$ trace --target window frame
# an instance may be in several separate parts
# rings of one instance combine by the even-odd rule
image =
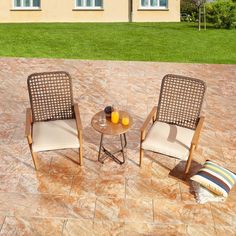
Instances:
[[[30,0],[30,6],[28,7],[23,6],[23,0],[20,0],[21,4],[20,8],[19,6],[15,6],[15,0],[12,0],[13,8],[15,10],[40,10],[41,8],[41,0],[39,0],[39,6],[33,6],[33,0]]]
[[[142,0],[139,1],[140,5],[139,9],[144,10],[167,10],[168,8],[168,0],[166,0],[167,2],[166,6],[160,6],[160,0],[157,0],[157,6],[151,6],[151,0],[148,0],[148,4],[149,2],[148,6],[142,6]]]
[[[92,0],[93,4],[93,6],[85,6],[86,4],[86,0],[80,0],[84,3],[83,6],[77,6],[77,0],[75,0],[75,9],[82,10],[99,10],[103,9],[103,0],[101,0],[101,6],[95,6],[95,0]]]

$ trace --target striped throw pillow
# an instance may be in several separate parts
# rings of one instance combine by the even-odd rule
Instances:
[[[196,175],[192,176],[191,179],[192,180],[199,183],[200,184],[204,187],[216,194],[219,195],[223,195],[221,196],[227,197],[234,184],[236,183],[236,175],[230,171],[208,160],[207,160],[203,166]]]

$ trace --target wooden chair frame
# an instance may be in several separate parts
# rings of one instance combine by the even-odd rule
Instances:
[[[206,86],[204,82],[200,80],[192,78],[176,75],[170,75],[165,76],[162,81],[162,84],[160,93],[159,102],[158,106],[154,106],[150,113],[147,117],[142,126],[140,130],[141,131],[140,148],[140,158],[139,162],[140,168],[142,165],[142,161],[144,153],[144,149],[142,149],[142,142],[145,140],[149,125],[152,121],[152,125],[156,121],[170,123],[194,130],[194,134],[191,143],[189,154],[185,168],[185,174],[188,174],[192,160],[193,156],[193,152],[197,147],[201,130],[203,126],[204,121],[205,117],[200,116],[200,112],[206,88]],[[180,114],[179,118],[175,112],[173,117],[167,113],[163,112],[166,108],[167,110],[170,103],[166,102],[171,96],[175,97],[179,94],[178,85],[181,90],[181,86],[185,89],[187,88],[188,94],[185,96],[188,96],[188,102],[191,101],[193,95],[193,104],[196,108],[194,113],[192,113],[188,106],[184,104],[185,91],[186,90],[181,91],[182,95],[181,101],[183,109],[185,109],[185,115]],[[193,90],[196,94],[191,95],[191,90],[192,82],[194,87]],[[195,99],[197,95],[201,96],[199,100]],[[166,96],[162,103],[162,96]],[[185,122],[180,121],[182,117]],[[190,118],[188,121],[188,114]],[[161,110],[162,114],[159,114]],[[196,111],[198,115],[196,117]]]
[[[31,108],[27,108],[26,111],[26,118],[25,135],[27,139],[29,146],[31,154],[35,169],[38,170],[38,166],[37,153],[35,152],[33,152],[32,146],[33,140],[32,136],[33,126],[34,121],[33,120],[33,115],[32,110]],[[77,103],[74,103],[72,107],[73,114],[74,120],[75,118],[78,133],[79,143],[80,141],[79,154],[79,164],[82,165],[83,165],[83,149],[82,126],[79,109],[79,107]],[[51,72],[52,74],[56,76],[59,73],[64,73],[71,81],[71,79],[68,73],[64,72]],[[35,76],[41,75],[46,76],[44,75],[48,73],[41,73],[30,75],[32,76],[37,75]],[[72,100],[73,102],[72,87],[70,93],[71,91]],[[32,102],[31,100],[31,104],[32,106]],[[30,99],[32,99],[31,96]],[[29,80],[28,83],[29,85]]]
[[[32,133],[33,123],[32,116],[32,112],[31,108],[27,108],[26,111],[26,117],[25,136],[26,136],[28,142],[31,154],[35,169],[36,169],[37,171],[38,167],[37,153],[32,151],[32,142],[33,144]],[[73,107],[75,114],[76,123],[77,127],[79,142],[80,142],[79,155],[79,162],[82,167],[83,163],[83,145],[82,130],[82,126],[78,104],[75,103]]]
[[[154,106],[150,113],[147,117],[145,121],[140,129],[141,134],[140,147],[140,159],[139,164],[141,168],[142,164],[142,160],[144,155],[144,149],[142,149],[142,143],[145,139],[148,131],[148,126],[151,122],[152,124],[156,121],[157,111],[157,106]],[[185,173],[186,175],[189,171],[191,163],[193,156],[193,151],[197,148],[199,140],[200,133],[203,126],[204,121],[205,117],[201,116],[199,119],[196,130],[195,129],[194,135],[192,139],[191,144],[189,155],[186,165],[185,169]]]

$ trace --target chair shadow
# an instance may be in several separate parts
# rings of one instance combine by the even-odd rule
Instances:
[[[158,162],[158,158],[156,159],[152,157],[148,157],[149,159],[168,171],[169,171],[168,177],[172,178],[185,184],[189,186],[190,178],[199,171],[202,167],[203,166],[199,163],[193,160],[192,160],[189,172],[186,176],[185,172],[185,168],[187,161],[181,161],[172,169],[171,169],[164,164],[159,161]],[[166,156],[166,158],[172,158],[176,159],[174,157]]]
[[[77,157],[79,160],[79,148],[78,150],[72,149],[70,150],[73,150],[73,156],[70,152],[70,154],[62,152],[63,151],[57,150],[57,152],[55,153],[62,155],[64,158],[73,163],[80,166],[80,162],[74,159],[74,157]],[[92,160],[94,159],[89,158],[85,155],[83,155],[83,159],[85,159],[92,162],[97,162],[97,160]]]
[[[86,126],[83,131],[83,137],[84,141],[90,144],[92,144],[98,146],[100,141],[101,134],[99,133],[95,130],[93,128],[90,124],[89,126]]]
[[[171,170],[170,171],[168,176],[182,182],[183,183],[188,185],[189,187],[189,183],[191,176],[192,176],[198,172],[202,167],[203,166],[199,163],[193,160],[191,164],[189,173],[187,174],[185,174],[185,169],[186,161],[181,161]]]

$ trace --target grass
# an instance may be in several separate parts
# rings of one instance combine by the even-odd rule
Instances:
[[[199,32],[194,24],[188,23],[45,23],[43,24],[33,23],[31,24],[0,24],[0,56],[15,57],[65,58],[69,58],[105,60],[158,61],[171,62],[220,63],[231,64],[236,64],[236,30],[227,30],[210,28],[204,31]]]

